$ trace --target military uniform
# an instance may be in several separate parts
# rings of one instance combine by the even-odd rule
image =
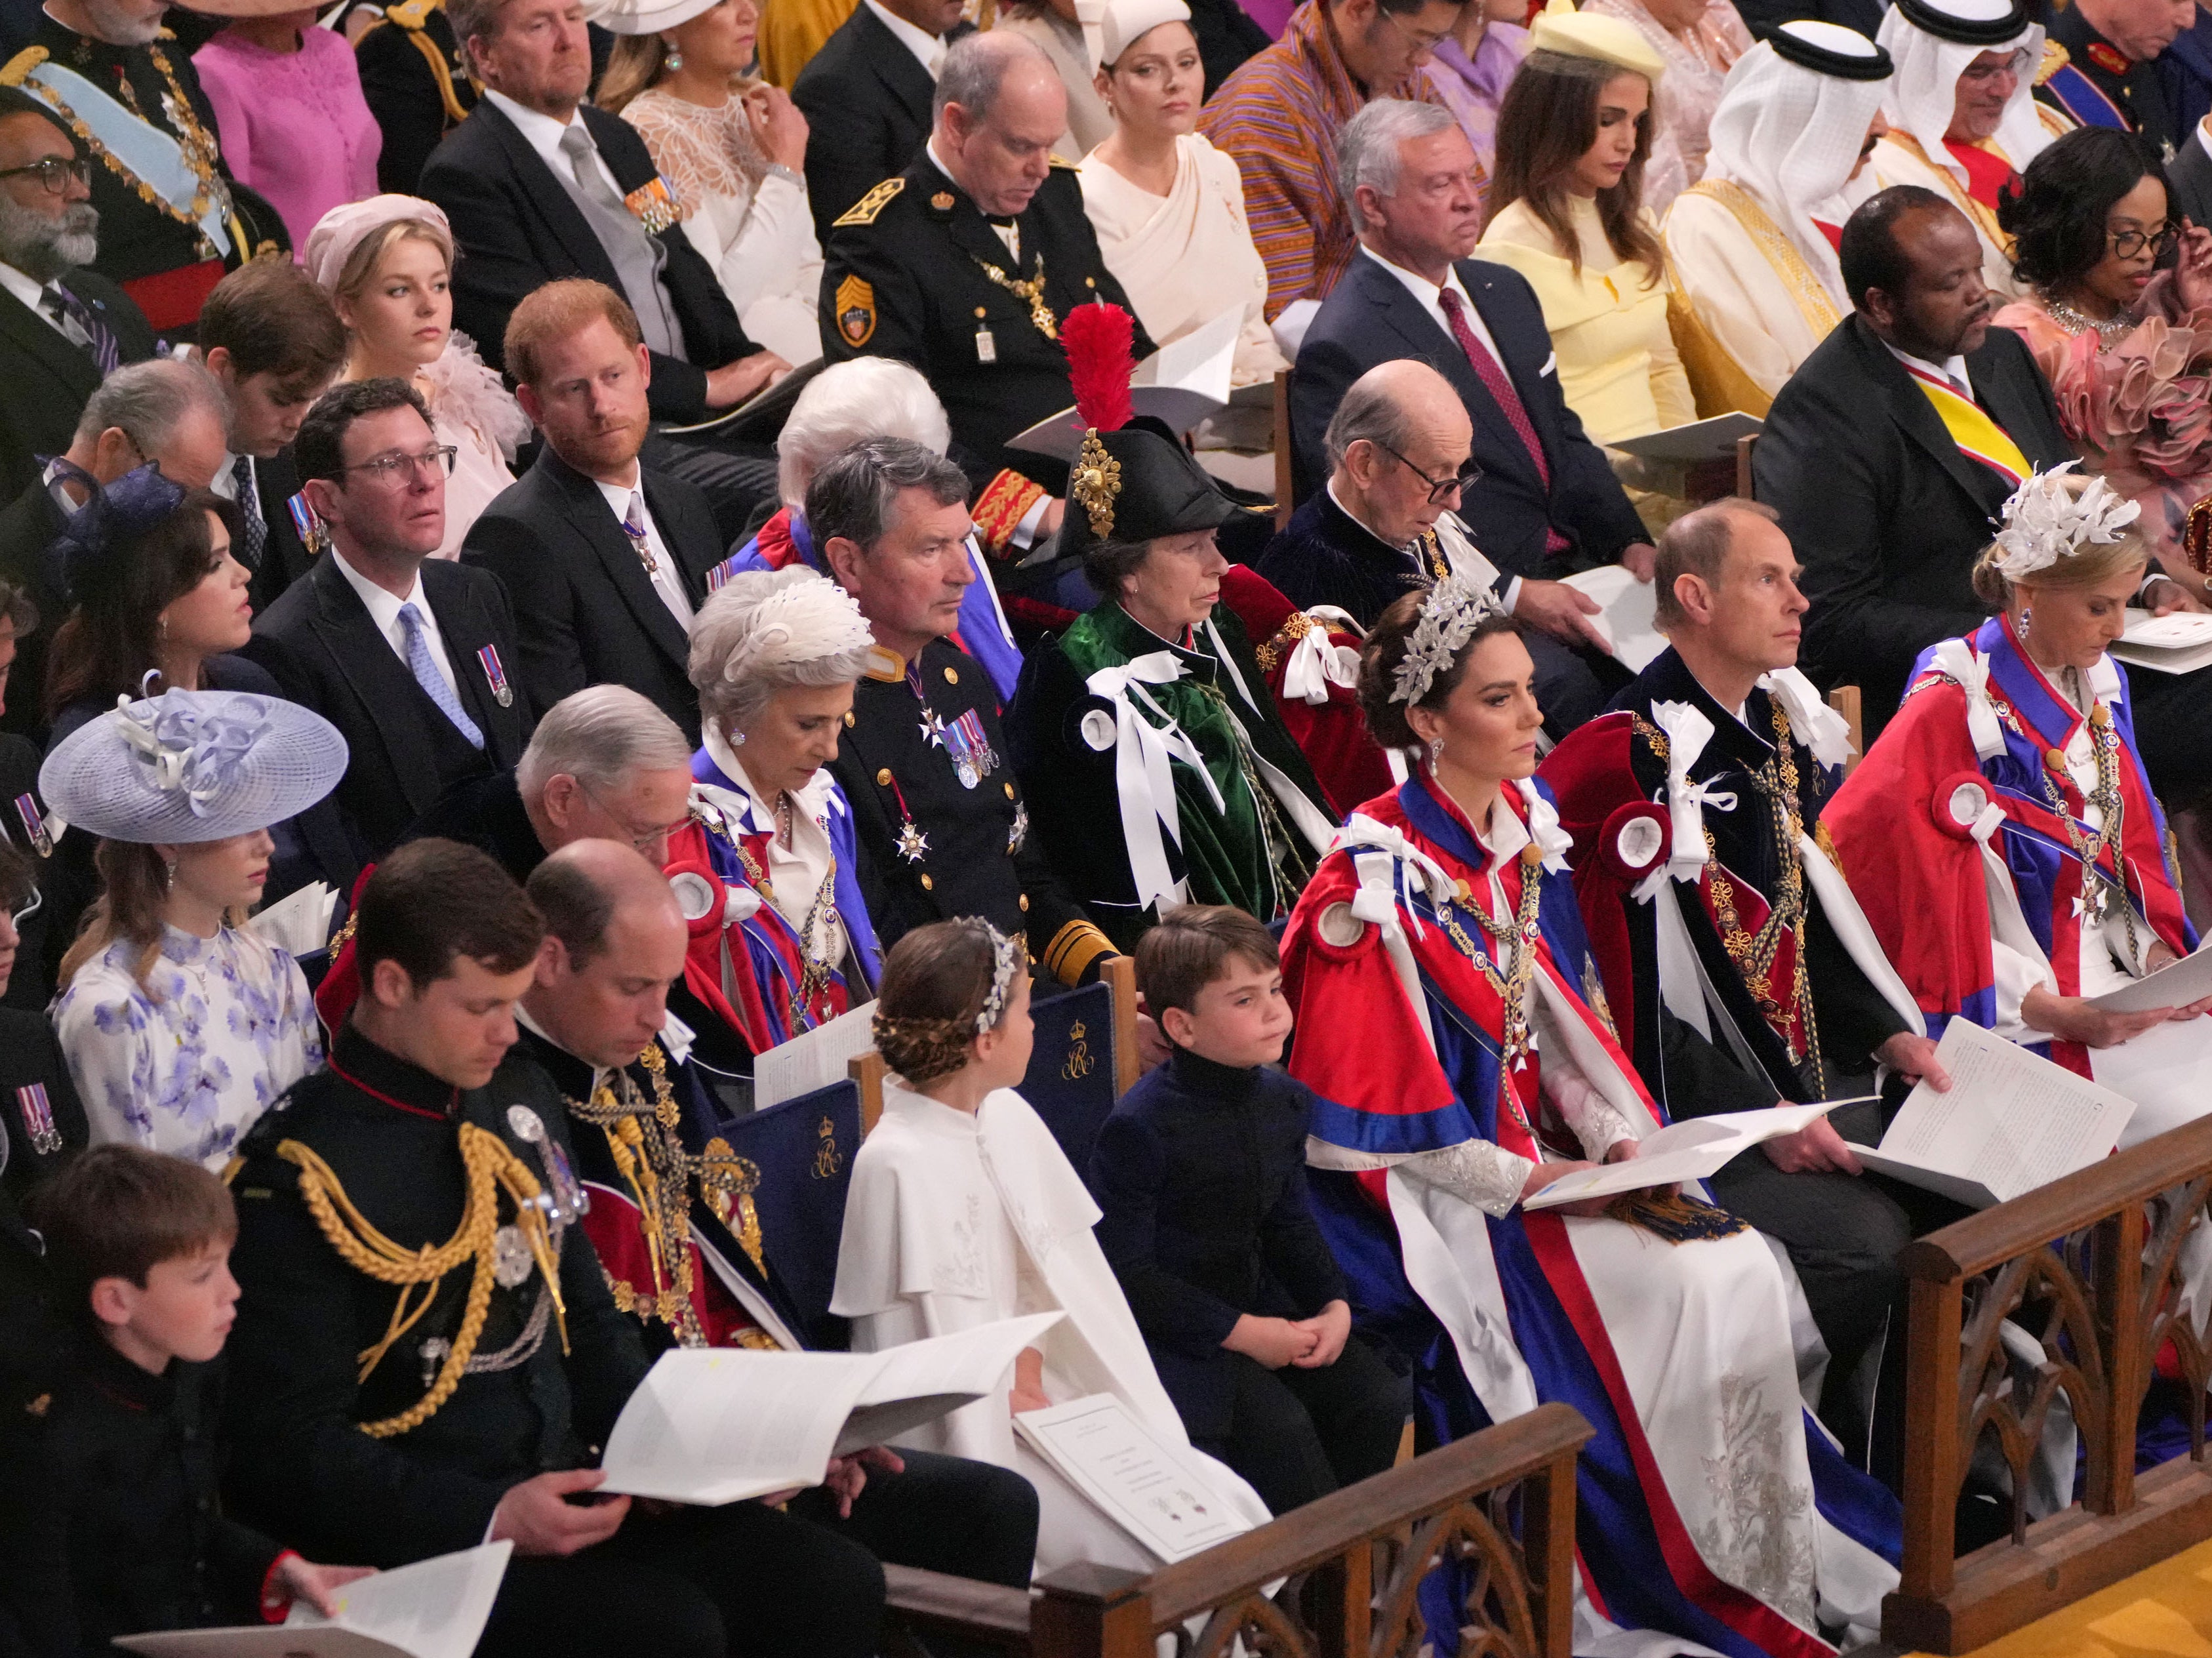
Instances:
[[[355,46],[362,93],[382,131],[383,143],[378,164],[379,188],[388,193],[416,195],[422,167],[441,140],[474,109],[480,94],[440,0],[408,0],[386,9],[381,19],[365,31]]]
[[[289,252],[291,244],[280,216],[266,200],[231,178],[220,156],[216,118],[186,52],[167,29],[148,46],[120,47],[79,35],[45,15],[30,46],[0,69],[0,84],[16,85],[56,110],[92,161],[91,202],[100,216],[96,270],[123,286],[158,332],[188,337],[206,296],[224,273],[267,249]],[[145,146],[142,168],[125,164],[102,134],[131,149]]]
[[[1031,826],[1000,723],[995,689],[979,663],[947,641],[936,641],[913,664],[878,646],[856,689],[833,768],[854,811],[872,918],[885,949],[914,926],[958,916],[981,915],[1009,936],[1024,934],[1038,964],[1066,985],[1084,981],[1115,947],[1060,885]]]
[[[634,1322],[617,1311],[580,1218],[585,1197],[574,1173],[564,1102],[538,1068],[511,1054],[485,1088],[461,1090],[369,1042],[349,1023],[335,1038],[329,1070],[299,1082],[254,1127],[233,1185],[240,1224],[231,1262],[243,1292],[231,1341],[231,1497],[240,1515],[315,1559],[392,1566],[481,1544],[507,1490],[542,1472],[590,1465],[648,1367]],[[612,1538],[568,1557],[515,1557],[501,1582],[477,1658],[595,1658],[608,1651],[653,1652],[659,1658],[726,1658],[732,1631],[764,1658],[866,1658],[877,1650],[882,1607],[882,1570],[863,1546],[836,1533],[756,1503],[629,1515]],[[391,1339],[406,1258],[459,1234],[483,1240],[408,1294],[421,1316]],[[488,1310],[469,1351],[463,1309],[484,1251],[494,1274]],[[493,1213],[475,1210],[469,1171],[489,1164]]]
[[[865,355],[906,360],[926,374],[950,417],[954,456],[981,492],[973,513],[987,540],[997,546],[1041,494],[1064,495],[1068,469],[1048,457],[1006,449],[1006,440],[1074,401],[1058,327],[1075,305],[1101,299],[1135,313],[1121,285],[1107,269],[1085,211],[1078,173],[1059,159],[1024,211],[1012,222],[1013,248],[924,151],[902,174],[882,182],[833,223],[826,247],[822,292],[822,331],[826,358],[834,362]],[[1133,348],[1139,360],[1154,349],[1139,322]]]
[[[2136,132],[2160,148],[2169,161],[2186,130],[2177,119],[2155,63],[2136,63],[2094,30],[2075,6],[2058,9],[2049,27],[2049,39],[2060,53],[2046,52],[2034,95],[2081,125],[2096,125]]]

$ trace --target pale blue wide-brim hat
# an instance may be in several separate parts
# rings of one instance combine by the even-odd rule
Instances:
[[[327,796],[343,776],[349,756],[346,742],[335,726],[307,708],[281,699],[240,692],[171,690],[155,698],[119,701],[116,708],[93,719],[56,747],[40,769],[40,790],[51,811],[89,835],[137,844],[190,844],[229,838],[290,819]]]

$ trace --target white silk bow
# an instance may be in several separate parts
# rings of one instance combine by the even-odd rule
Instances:
[[[1181,849],[1180,820],[1170,761],[1181,758],[1201,780],[1218,811],[1226,808],[1195,744],[1144,689],[1146,685],[1170,683],[1188,671],[1171,652],[1161,651],[1093,672],[1085,682],[1091,693],[1111,703],[1115,712],[1112,731],[1093,735],[1089,718],[1084,724],[1085,740],[1099,750],[1109,744],[1115,748],[1117,797],[1139,908],[1151,908],[1162,898],[1181,903],[1187,898],[1187,885],[1173,877],[1161,830]],[[1139,703],[1161,722],[1157,726],[1141,716]]]
[[[1796,668],[1784,668],[1762,675],[1756,683],[1783,704],[1794,738],[1806,744],[1821,766],[1832,768],[1842,766],[1851,755],[1848,722],[1822,698],[1808,679]]]
[[[1312,624],[1294,643],[1285,661],[1283,685],[1284,695],[1317,708],[1329,701],[1331,685],[1356,689],[1358,654],[1352,647],[1332,645],[1328,629],[1345,614],[1330,607],[1320,607],[1306,613]]]
[[[1662,701],[1653,705],[1652,716],[1668,740],[1667,800],[1672,826],[1668,862],[1638,885],[1633,896],[1644,900],[1656,896],[1668,879],[1694,884],[1699,878],[1708,857],[1704,832],[1703,811],[1708,804],[1723,811],[1734,811],[1737,804],[1736,795],[1692,780],[1689,774],[1714,733],[1711,720],[1691,703]]]
[[[1990,759],[2005,752],[2002,729],[1987,691],[1988,660],[1975,652],[1966,640],[1955,638],[1942,641],[1933,652],[1932,663],[1938,671],[1956,682],[1966,694],[1969,731],[1979,759]]]

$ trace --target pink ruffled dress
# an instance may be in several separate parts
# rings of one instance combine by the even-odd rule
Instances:
[[[2008,304],[1993,319],[2022,336],[2051,385],[2063,427],[2080,451],[2086,467],[2143,507],[2140,524],[2172,568],[2184,566],[2181,542],[2189,509],[2212,490],[2212,306],[2184,314],[2169,272],[2154,276],[2139,307],[2139,319],[2125,335],[2107,347],[2093,327],[2071,334],[2051,316],[2039,296]]]
[[[516,481],[511,468],[517,449],[531,435],[531,423],[497,374],[483,362],[471,339],[456,330],[439,358],[416,372],[416,384],[425,393],[436,439],[456,448],[454,469],[447,484],[445,536],[434,556],[457,559],[467,529],[495,497]]]

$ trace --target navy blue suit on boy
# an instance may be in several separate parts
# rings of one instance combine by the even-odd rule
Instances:
[[[1143,1333],[1158,1372],[1194,1444],[1243,1475],[1277,1515],[1392,1466],[1408,1403],[1406,1384],[1353,1336],[1332,1365],[1271,1370],[1222,1345],[1243,1315],[1302,1321],[1348,1296],[1344,1280],[1308,1207],[1304,1163],[1312,1092],[1273,1069],[1230,1067],[1179,1048],[1129,1090],[1103,1125],[1091,1163],[1091,1185],[1103,1212],[1096,1233]]]

